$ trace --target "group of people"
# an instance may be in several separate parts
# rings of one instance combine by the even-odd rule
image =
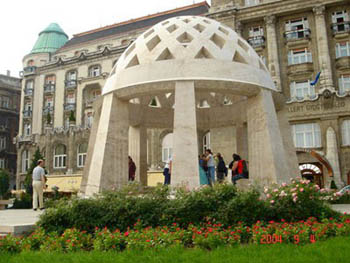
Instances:
[[[203,155],[199,157],[199,176],[200,185],[208,185],[212,186],[215,182],[222,183],[228,175],[228,171],[231,170],[232,172],[232,177],[231,179],[233,184],[236,184],[237,180],[243,179],[244,178],[248,179],[249,177],[246,161],[241,159],[241,157],[237,154],[233,154],[233,159],[227,167],[224,160],[222,155],[218,152],[215,156],[210,149],[207,149]]]
[[[215,156],[210,149],[207,149],[203,155],[199,156],[199,179],[200,185],[207,185],[212,186],[215,182],[222,183],[228,175],[228,171],[231,170],[232,172],[232,183],[235,184],[238,180],[246,178],[247,179],[249,178],[249,174],[246,161],[241,159],[241,157],[237,154],[233,154],[233,159],[227,167],[224,160],[222,155],[218,152]],[[164,185],[169,185],[170,183],[172,163],[172,158],[166,162],[163,172],[164,178]]]

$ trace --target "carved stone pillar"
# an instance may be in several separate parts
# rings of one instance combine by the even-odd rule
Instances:
[[[90,196],[103,190],[111,190],[119,188],[127,183],[128,179],[128,138],[129,122],[128,101],[122,101],[113,94],[104,95],[102,108],[97,130],[93,151],[88,153],[88,159],[91,154],[91,164],[90,168],[84,176],[87,176],[87,183],[85,189],[85,195]]]
[[[328,38],[326,21],[325,14],[325,5],[320,5],[313,8],[313,11],[315,15],[316,34],[317,38],[316,41],[318,49],[318,54],[319,66],[321,73],[320,79],[320,83],[321,89],[327,88],[333,90],[334,90],[334,85],[332,75],[332,71],[331,60],[329,52]]]
[[[176,186],[186,186],[189,190],[199,186],[198,145],[197,132],[196,109],[194,81],[177,81],[175,88],[174,126],[173,139],[173,159],[171,179],[171,185]]]
[[[129,129],[129,154],[135,163],[136,167],[136,181],[140,182],[141,184],[146,186],[147,184],[147,132],[145,127],[135,127],[131,126]]]
[[[268,50],[268,63],[269,63],[268,67],[276,86],[278,91],[282,91],[280,69],[278,50],[277,36],[276,31],[276,17],[274,16],[268,16],[264,18],[266,25],[267,46]]]

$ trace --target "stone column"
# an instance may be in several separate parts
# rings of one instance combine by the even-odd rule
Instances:
[[[300,176],[300,172],[298,162],[296,151],[293,139],[290,125],[288,121],[288,118],[287,109],[285,108],[277,112],[277,115],[283,143],[285,150],[285,157],[287,161],[288,167],[288,175],[290,178],[294,178],[298,176]]]
[[[186,186],[189,190],[199,186],[198,148],[196,113],[195,94],[194,81],[177,81],[175,87],[175,103],[174,112],[173,155],[173,159],[171,181],[172,186]]]
[[[340,168],[337,143],[336,134],[333,128],[329,127],[326,134],[327,142],[326,141],[327,148],[326,157],[332,167],[333,171],[333,178],[329,178],[334,180],[337,187],[342,187],[344,186],[344,182],[342,182]]]
[[[140,182],[141,184],[146,186],[147,184],[147,131],[145,127],[138,127],[130,126],[129,131],[129,154],[135,163],[136,167],[136,181]]]
[[[87,176],[88,178],[85,193],[86,196],[91,196],[104,190],[111,190],[119,188],[126,184],[128,180],[128,137],[129,123],[128,102],[119,99],[112,93],[104,96],[100,119],[98,126],[95,143],[93,148],[93,152],[88,152],[88,156],[92,154],[91,161],[91,165]]]
[[[261,90],[257,96],[249,98],[247,104],[248,135],[249,163],[250,177],[252,181],[257,183],[260,185],[269,185],[273,183],[280,183],[288,181],[288,166],[285,155],[284,147],[273,101],[271,91],[265,90]]]
[[[248,160],[248,146],[247,127],[244,123],[240,122],[236,124],[236,142],[237,154],[241,156],[242,159],[247,160]]]
[[[332,75],[332,68],[330,55],[328,41],[327,27],[325,15],[325,5],[320,5],[313,8],[313,11],[315,15],[315,22],[316,34],[317,38],[316,41],[318,49],[318,53],[319,67],[321,72],[320,81],[321,88],[328,88],[334,90],[334,85]]]
[[[276,17],[274,16],[268,16],[264,18],[266,26],[267,45],[268,53],[268,58],[269,70],[275,83],[276,87],[278,91],[282,91],[280,69],[278,50],[277,36],[276,31]]]

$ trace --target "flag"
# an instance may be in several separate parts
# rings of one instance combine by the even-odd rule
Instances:
[[[310,83],[310,85],[314,86],[315,85],[316,85],[320,77],[321,73],[320,71],[316,76],[315,80]]]

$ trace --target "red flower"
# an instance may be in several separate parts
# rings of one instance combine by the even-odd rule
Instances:
[[[129,234],[129,232],[125,232],[124,235],[126,238]]]
[[[150,242],[150,240],[146,240],[146,242]]]

